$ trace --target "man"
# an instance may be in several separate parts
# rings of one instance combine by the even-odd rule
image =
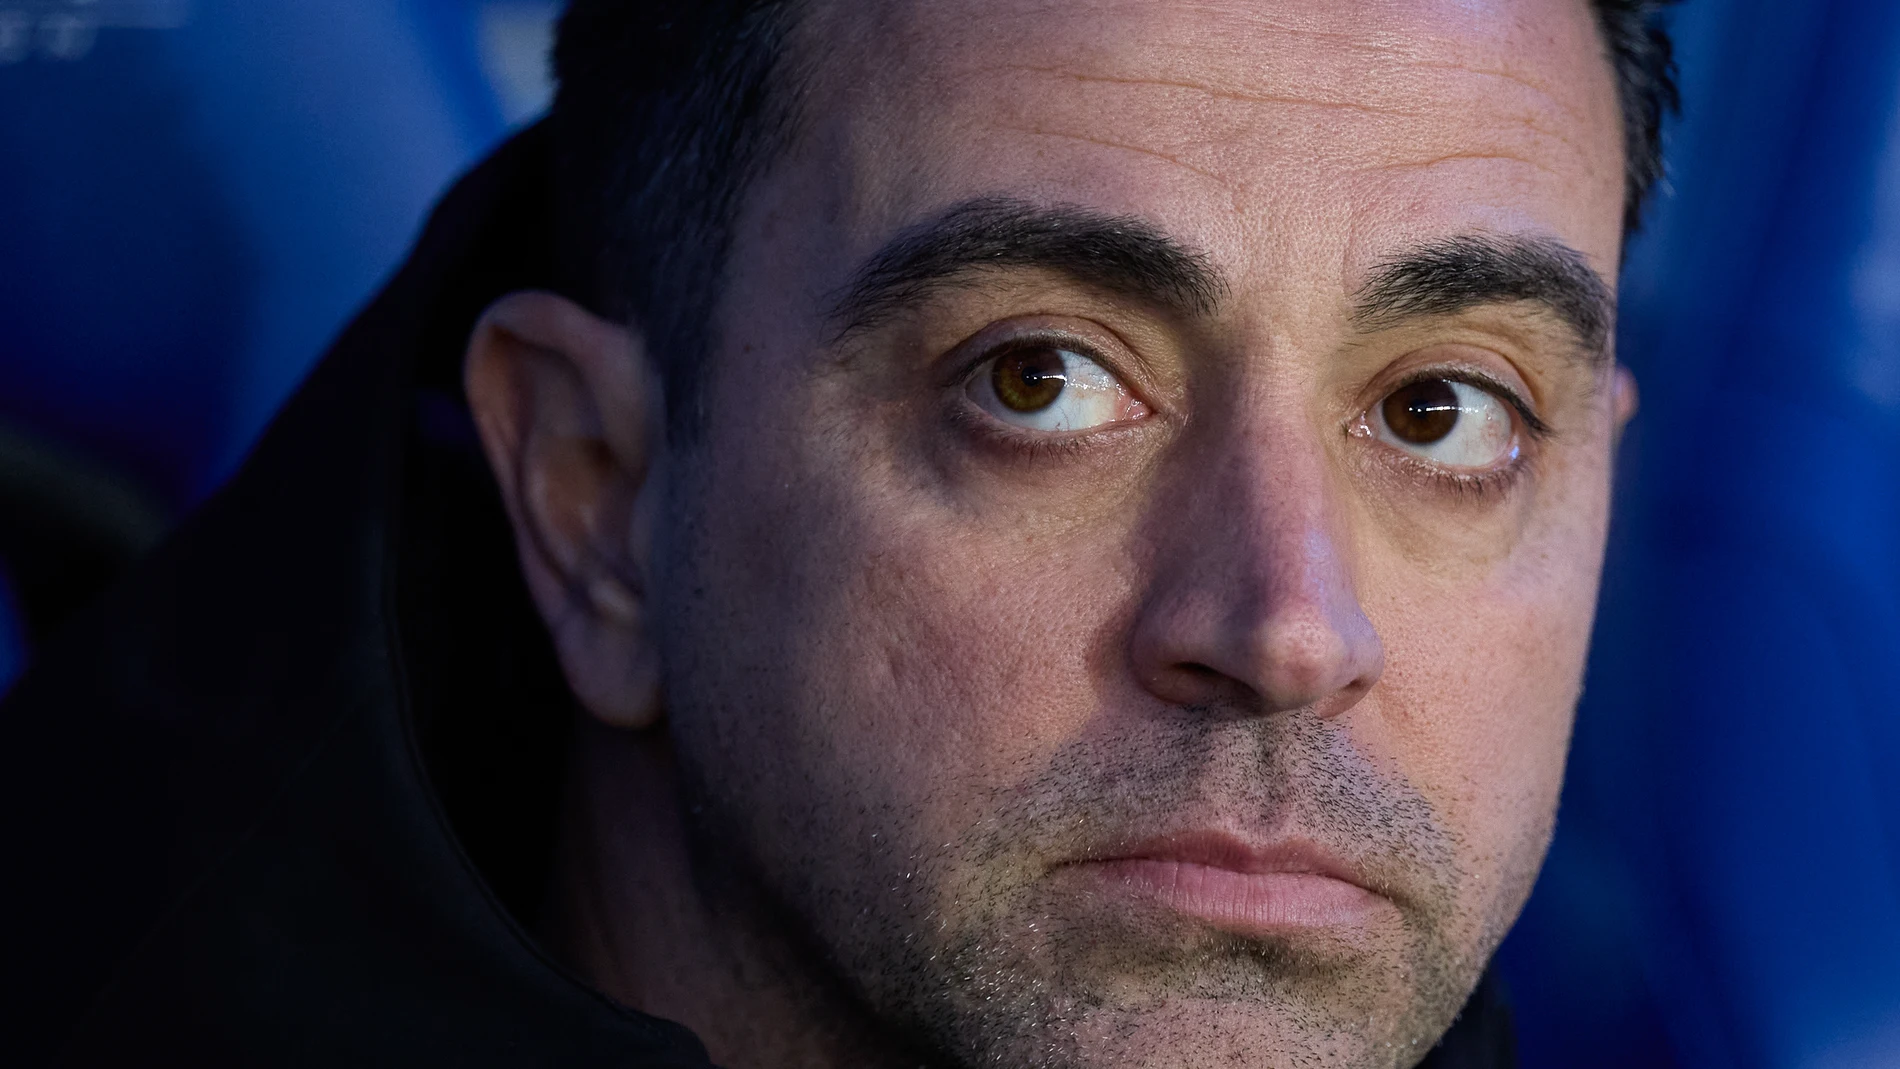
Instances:
[[[1641,3],[1263,0],[710,3],[661,13],[615,0],[581,0],[561,25],[552,123],[519,139],[446,201],[412,265],[342,341],[233,487],[26,681],[6,715],[22,736],[7,776],[41,923],[11,959],[28,1050],[80,1063],[545,1064],[788,1066],[1490,1066],[1510,1063],[1508,1031],[1484,966],[1527,895],[1549,838],[1604,544],[1612,447],[1635,395],[1610,354],[1614,267],[1656,165],[1657,121],[1670,100],[1667,47]]]

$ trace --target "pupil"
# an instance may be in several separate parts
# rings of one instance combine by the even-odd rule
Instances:
[[[1049,348],[1033,348],[1013,352],[998,359],[992,373],[992,383],[997,397],[1006,407],[1019,412],[1034,412],[1052,405],[1066,387],[1066,363],[1060,350]]]
[[[1456,393],[1451,383],[1445,380],[1428,380],[1405,387],[1391,394],[1383,403],[1383,414],[1388,427],[1402,440],[1417,445],[1427,445],[1444,439],[1456,425],[1460,412]]]

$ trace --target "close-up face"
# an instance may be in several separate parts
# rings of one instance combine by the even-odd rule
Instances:
[[[668,729],[726,876],[771,901],[858,1003],[926,1056],[972,1066],[1411,1065],[1445,1029],[1527,895],[1549,837],[1592,619],[1605,534],[1617,392],[1606,340],[1623,213],[1623,146],[1611,73],[1584,0],[1205,0],[1189,3],[938,0],[929,3],[819,5],[792,34],[805,82],[793,141],[743,197],[694,437],[661,465],[668,500],[653,567]]]

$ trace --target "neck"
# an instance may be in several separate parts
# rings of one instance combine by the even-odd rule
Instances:
[[[725,893],[716,885],[732,881],[696,870],[680,799],[670,739],[660,730],[631,735],[587,721],[578,732],[547,914],[539,927],[550,949],[598,990],[625,1006],[686,1025],[699,1036],[715,1063],[728,1069],[863,1069],[917,1065],[878,1040],[862,1009],[756,908],[740,905],[749,895]]]

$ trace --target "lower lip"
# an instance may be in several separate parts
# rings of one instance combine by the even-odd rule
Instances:
[[[1206,922],[1216,928],[1244,936],[1263,936],[1315,929],[1358,929],[1366,927],[1387,901],[1353,883],[1322,874],[1305,872],[1246,873],[1197,863],[1147,859],[1120,859],[1088,864],[1109,891],[1135,895],[1174,912]]]

